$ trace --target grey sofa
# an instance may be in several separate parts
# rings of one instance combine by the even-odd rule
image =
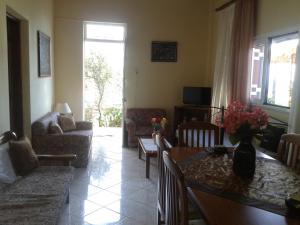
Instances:
[[[27,176],[21,178],[12,184],[0,184],[0,224],[11,225],[54,225],[58,223],[61,211],[66,201],[68,201],[69,187],[72,180],[74,168],[66,166],[40,166]]]
[[[77,157],[74,155],[63,155],[59,156],[43,155],[37,155],[38,158],[41,164],[45,161],[61,161],[65,166],[40,166],[27,175],[19,178],[12,184],[5,184],[0,182],[0,224],[7,225],[54,225],[58,223],[63,206],[69,200],[69,189],[73,176],[74,168],[66,165],[70,165],[70,161]],[[0,145],[15,137],[12,133],[6,132],[5,135],[0,135]]]
[[[43,117],[36,121],[32,125],[32,144],[33,148],[37,154],[50,154],[54,155],[67,154],[76,154],[78,158],[71,163],[75,167],[85,167],[87,166],[91,150],[91,144],[93,133],[92,127],[92,123],[84,121],[76,122],[76,130],[69,131],[62,134],[49,134],[48,130],[50,122],[53,121],[57,123],[58,116],[59,114],[55,112],[50,112]]]

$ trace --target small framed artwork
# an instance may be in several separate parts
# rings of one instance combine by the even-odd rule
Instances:
[[[154,62],[177,62],[177,42],[168,42],[154,41],[152,42],[151,57],[151,61]]]
[[[41,77],[47,77],[51,76],[51,71],[50,52],[50,37],[40,31],[37,32],[38,40],[38,76]]]

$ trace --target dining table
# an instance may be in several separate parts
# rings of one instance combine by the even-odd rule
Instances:
[[[191,183],[188,176],[186,178],[186,168],[192,167],[193,163],[199,161],[199,155],[203,154],[207,152],[206,148],[180,147],[173,147],[170,152],[170,156],[179,166],[185,177],[188,188],[188,194],[190,198],[201,212],[205,221],[209,225],[300,225],[300,219],[296,216],[289,216],[256,206],[239,201],[237,201],[233,198],[222,196],[221,192],[208,191],[202,188],[199,188]],[[270,160],[274,160],[275,165],[281,166],[277,160],[257,150],[256,155],[257,158],[268,160],[272,163]],[[197,173],[202,173],[202,171],[198,171]],[[271,199],[275,201],[277,199]]]

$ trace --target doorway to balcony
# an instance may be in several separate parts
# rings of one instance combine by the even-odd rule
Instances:
[[[84,25],[84,114],[85,120],[93,122],[95,134],[97,136],[113,136],[119,133],[122,127],[123,109],[123,72],[124,62],[125,40],[125,33],[126,29],[124,24],[106,23],[86,22]]]

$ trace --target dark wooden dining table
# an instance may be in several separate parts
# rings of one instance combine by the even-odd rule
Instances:
[[[209,193],[193,188],[187,188],[189,189],[188,193],[197,206],[201,211],[205,220],[208,225],[300,225],[300,220],[288,218],[284,216],[280,215],[261,209],[255,207],[249,206]],[[200,152],[205,150],[202,148],[180,147],[173,147],[170,154],[172,159],[176,162],[179,162]],[[261,152],[257,152],[257,156],[263,157],[267,158],[272,159],[272,158]]]

